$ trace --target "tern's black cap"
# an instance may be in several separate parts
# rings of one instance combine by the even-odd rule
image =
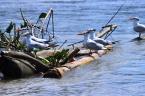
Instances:
[[[89,28],[91,29],[88,29],[85,31],[79,33],[76,35],[80,35],[89,34],[91,32],[95,31],[97,30],[93,28]]]

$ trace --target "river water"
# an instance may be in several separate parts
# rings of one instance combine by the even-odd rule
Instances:
[[[109,39],[114,40],[120,40],[120,42],[114,46],[114,48],[112,52],[104,56],[98,60],[93,62],[87,65],[79,67],[69,72],[61,79],[46,79],[37,77],[33,77],[15,80],[5,81],[0,81],[0,96],[145,96],[145,46],[145,41],[135,42],[130,42],[130,40],[138,36],[132,29],[132,24],[128,21],[128,17],[132,16],[136,16],[140,17],[142,23],[145,23],[145,0],[128,0],[125,5],[119,13],[111,23],[119,25],[117,29]],[[124,2],[123,0],[24,0],[26,1],[18,0],[0,0],[0,25],[1,29],[5,29],[5,26],[11,21],[17,22],[19,25],[21,18],[19,8],[23,8],[22,9],[26,17],[30,19],[32,22],[36,22],[38,15],[42,12],[46,12],[49,8],[53,8],[54,10],[55,30],[59,41],[62,42],[67,39],[69,44],[83,39],[81,38],[83,37],[75,35],[78,33],[89,28],[96,28],[98,31],[104,25]]]

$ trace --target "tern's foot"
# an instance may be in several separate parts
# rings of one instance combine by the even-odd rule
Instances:
[[[137,41],[144,40],[144,39],[140,37],[137,37],[131,40],[132,41]]]
[[[143,38],[139,37],[137,37],[136,40],[143,40]]]
[[[99,57],[103,57],[101,56],[104,55],[104,50],[99,50],[97,51],[91,52],[90,51],[89,56],[92,56],[93,52],[94,53],[98,54]]]

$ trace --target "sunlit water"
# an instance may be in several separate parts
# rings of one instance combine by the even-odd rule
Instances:
[[[8,81],[4,81],[0,82],[0,96],[145,96],[145,41],[137,42],[128,42],[137,36],[137,34],[133,32],[132,28],[132,24],[127,20],[129,16],[140,16],[141,22],[145,22],[145,0],[128,0],[123,8],[111,23],[117,24],[118,28],[113,34],[111,40],[122,40],[114,46],[113,52],[109,53],[110,54],[104,56],[97,61],[95,61],[91,64],[79,67],[65,74],[65,76],[61,79],[47,79],[36,77],[32,77],[23,79]],[[98,31],[104,25],[117,10],[124,1],[122,0],[24,0],[26,1],[18,0],[0,0],[0,23],[1,29],[5,29],[5,27],[10,21],[14,21],[20,24],[21,17],[19,12],[19,8],[22,8],[26,17],[30,19],[32,22],[36,22],[38,16],[42,11],[46,11],[50,8],[54,9],[55,26],[55,30],[59,40],[62,42],[67,38],[69,43],[75,42],[82,39],[82,37],[76,35],[77,33],[90,28],[96,28]]]

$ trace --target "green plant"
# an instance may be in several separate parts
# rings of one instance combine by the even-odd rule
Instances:
[[[63,60],[64,60],[68,57],[69,49],[64,49],[61,51],[56,52],[53,56],[50,56],[46,58],[49,62],[49,66],[52,67],[58,67],[62,65],[61,62],[63,62]]]
[[[15,50],[19,50],[24,51],[26,48],[26,46],[20,42],[20,37],[19,32],[16,32],[16,28],[15,23],[11,22],[10,23],[7,28],[6,28],[4,32],[3,33],[1,29],[0,32],[0,48],[5,48],[5,50],[10,50],[8,49]]]
[[[48,64],[50,62],[48,60],[40,56],[38,56],[37,59],[38,59],[44,63],[44,64]]]

